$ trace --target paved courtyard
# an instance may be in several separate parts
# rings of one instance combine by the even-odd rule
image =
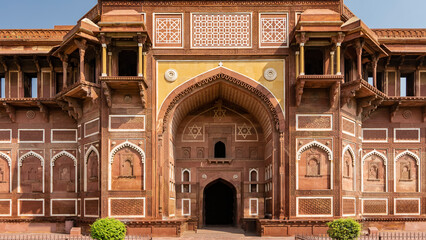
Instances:
[[[163,237],[153,238],[153,240],[173,240],[177,239],[200,240],[204,240],[204,239],[208,240],[212,239],[219,240],[227,240],[248,239],[253,240],[257,239],[268,240],[275,240],[279,239],[288,240],[293,240],[295,237],[260,237],[253,234],[246,234],[243,230],[239,228],[227,227],[210,227],[208,228],[198,229],[197,233],[190,231],[184,232],[181,237],[169,238]]]

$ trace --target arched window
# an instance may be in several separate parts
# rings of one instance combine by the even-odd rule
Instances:
[[[217,158],[225,158],[226,156],[226,148],[224,143],[220,141],[216,143],[214,149],[214,157]]]
[[[258,180],[258,174],[257,170],[253,169],[250,172],[249,181],[252,182],[257,182]],[[258,190],[258,185],[256,184],[250,184],[250,192],[257,192]]]
[[[183,183],[182,186],[182,191],[183,193],[187,193],[191,192],[191,185],[189,184],[190,180],[190,170],[186,169],[185,168],[182,172],[182,177],[181,179]]]

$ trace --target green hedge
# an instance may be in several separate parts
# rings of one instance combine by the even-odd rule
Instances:
[[[356,221],[352,219],[348,218],[346,219],[340,219],[327,223],[327,225],[329,228],[327,232],[329,236],[333,239],[340,240],[350,240],[355,239],[360,236],[361,229],[361,225]]]
[[[90,227],[90,229],[91,237],[98,240],[122,240],[125,238],[126,234],[126,226],[121,222],[120,221],[113,218],[102,218],[104,219],[99,219],[94,222]]]

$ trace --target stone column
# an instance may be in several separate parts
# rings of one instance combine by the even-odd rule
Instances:
[[[336,43],[336,73],[337,71],[336,75],[342,75],[341,70],[341,43]]]
[[[107,76],[107,45],[106,43],[102,43],[102,76]]]
[[[333,51],[331,51],[330,54],[331,65],[330,66],[330,74],[332,75],[336,74],[334,72],[334,56],[335,52]]]
[[[300,59],[299,58],[300,53],[301,52],[297,51],[295,53],[295,57],[296,73],[296,78],[298,77],[300,73],[299,62]]]
[[[67,74],[68,64],[68,55],[64,53],[61,53],[59,56],[62,62],[63,68],[63,88],[62,90],[66,88],[67,86],[67,78],[68,72]]]
[[[361,39],[356,42],[356,47],[357,63],[357,69],[358,79],[362,79],[362,54],[364,42],[362,39]]]
[[[373,86],[377,88],[377,66],[379,58],[378,54],[374,54],[372,57],[372,61],[373,75]]]
[[[84,82],[86,81],[85,74],[85,52],[87,48],[87,42],[84,38],[83,40],[75,40],[75,42],[79,49],[80,60],[79,64],[80,74],[80,82]]]
[[[146,41],[147,37],[146,36],[142,36],[139,32],[137,37],[138,45],[138,70],[137,70],[139,78],[144,76],[143,71],[143,64],[145,64],[145,62],[143,60],[143,47]]]
[[[304,56],[304,44],[306,43],[300,43],[300,75],[305,75],[305,71]]]

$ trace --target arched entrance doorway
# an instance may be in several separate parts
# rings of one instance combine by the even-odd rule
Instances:
[[[204,221],[205,225],[235,225],[236,213],[236,191],[233,185],[223,179],[219,179],[214,181],[207,185],[204,189]]]

